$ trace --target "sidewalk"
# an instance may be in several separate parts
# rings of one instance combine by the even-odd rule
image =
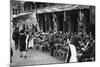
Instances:
[[[64,61],[62,60],[56,59],[56,58],[51,56],[47,53],[45,53],[38,51],[34,50],[36,51],[32,50],[29,50],[27,53],[27,58],[26,59],[24,58],[20,58],[20,54],[19,50],[15,51],[14,52],[14,57],[13,55],[11,66],[18,65],[34,65],[45,64],[49,64],[53,63],[51,64],[56,63],[64,63]]]

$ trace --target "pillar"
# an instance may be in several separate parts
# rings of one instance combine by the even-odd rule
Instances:
[[[44,14],[45,22],[45,32],[47,32],[47,19],[46,14]]]
[[[65,26],[66,20],[66,12],[65,11],[63,12],[64,16],[63,27],[63,33],[67,32],[65,30],[65,28],[66,24]]]
[[[71,19],[69,15],[67,16],[68,22],[68,31],[70,34],[71,30]]]
[[[53,13],[52,15],[53,17],[54,29],[57,33],[57,25],[56,18],[56,14]]]

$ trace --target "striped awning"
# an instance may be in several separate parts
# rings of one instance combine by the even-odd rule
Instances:
[[[62,11],[73,10],[80,9],[89,8],[89,6],[87,5],[56,5],[54,6],[41,9],[37,9],[37,13],[44,13],[53,12]]]
[[[33,12],[29,12],[25,13],[21,13],[17,15],[13,15],[13,19],[14,18],[21,16],[28,15],[32,13]]]

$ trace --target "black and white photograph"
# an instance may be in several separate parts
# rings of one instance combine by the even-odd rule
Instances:
[[[95,20],[95,5],[74,4],[66,3],[58,3],[42,2],[23,0],[10,0],[10,65],[11,67],[18,66],[30,66],[41,65],[58,64],[77,63],[84,62],[95,62]]]

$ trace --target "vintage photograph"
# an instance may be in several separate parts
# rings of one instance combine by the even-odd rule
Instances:
[[[94,62],[95,60],[95,6],[93,5],[74,4],[58,3],[42,2],[38,2],[25,0],[10,0],[10,65],[11,67],[16,66],[32,66],[37,65],[52,64],[71,63],[90,62]]]

